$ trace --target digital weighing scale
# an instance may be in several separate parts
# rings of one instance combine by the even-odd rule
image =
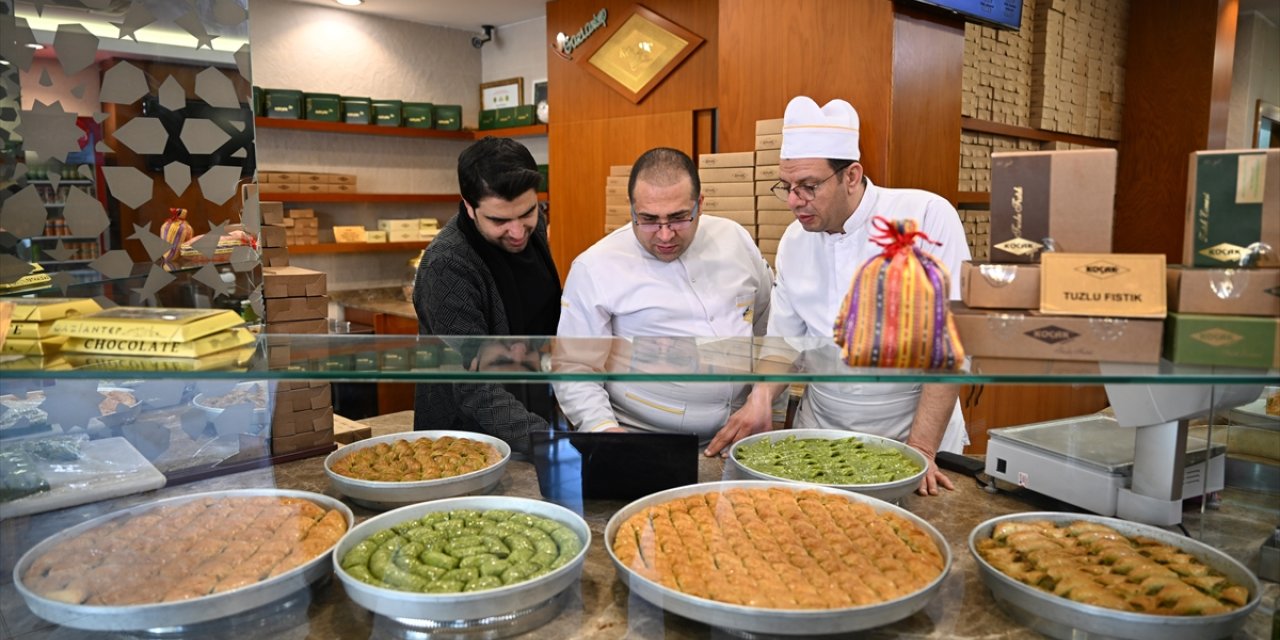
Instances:
[[[1058,499],[1100,514],[1161,526],[1181,524],[1182,499],[1223,489],[1227,448],[1221,444],[1210,446],[1202,439],[1188,437],[1188,420],[1211,412],[1236,407],[1258,398],[1262,385],[1143,385],[1107,384],[1106,389],[1115,417],[1097,415],[991,430],[984,471],[993,477]],[[1126,373],[1125,365],[1103,365],[1109,374]]]
[[[1104,516],[1116,516],[1120,490],[1130,487],[1135,459],[1136,429],[1120,427],[1115,418],[1107,415],[1097,414],[990,430],[986,460],[986,473],[994,478],[1047,495]],[[1189,497],[1220,490],[1224,487],[1226,452],[1225,444],[1216,444],[1209,450],[1204,439],[1189,437],[1185,440],[1185,463],[1180,494]]]

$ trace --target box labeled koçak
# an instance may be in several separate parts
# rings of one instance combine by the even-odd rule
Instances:
[[[1194,152],[1190,158],[1183,263],[1194,266],[1237,266],[1254,243],[1266,243],[1272,250],[1258,255],[1264,261],[1251,266],[1280,266],[1276,252],[1280,250],[1280,149]]]
[[[989,264],[964,261],[961,270],[961,299],[966,306],[972,308],[1011,309],[1027,310],[1038,309],[1040,305],[1040,264]]]
[[[1088,254],[1051,252],[1042,254],[1039,311],[1044,314],[1141,318],[1163,318],[1167,310],[1165,255],[1161,254]]]
[[[1150,319],[1050,316],[1032,312],[1012,312],[969,309],[962,304],[953,302],[952,308],[955,325],[967,355],[978,357],[1082,361],[1153,363],[1160,359],[1163,320]]]
[[[1113,149],[1091,149],[1087,150],[991,153],[991,209],[990,262],[1035,262],[1039,260],[1046,238],[1052,238],[1057,251],[1084,253],[1106,253],[1111,251],[1117,152]]]
[[[1192,268],[1180,266],[1169,266],[1167,272],[1168,309],[1174,312],[1217,315],[1280,316],[1280,268],[1246,269]]]
[[[1167,322],[1164,356],[1171,361],[1184,364],[1219,365],[1235,367],[1280,368],[1280,318],[1270,317],[1223,316],[1170,313]]]

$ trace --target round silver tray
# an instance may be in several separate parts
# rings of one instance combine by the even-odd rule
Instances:
[[[348,532],[336,546],[332,562],[335,573],[342,582],[349,597],[357,604],[375,613],[392,618],[426,621],[477,621],[526,610],[550,600],[579,579],[591,538],[589,527],[580,516],[558,505],[531,499],[501,496],[472,496],[439,500],[400,508],[369,519]],[[341,568],[341,560],[352,547],[377,532],[430,513],[457,509],[493,510],[502,509],[523,512],[551,519],[568,526],[582,540],[582,549],[571,562],[535,579],[499,588],[472,592],[448,594],[429,594],[396,590],[371,585],[354,578]]]
[[[934,597],[951,567],[952,558],[948,544],[941,534],[926,521],[904,509],[877,499],[828,487],[769,481],[729,481],[697,484],[663,491],[632,502],[615,514],[605,528],[606,547],[619,577],[636,595],[662,609],[712,626],[738,632],[778,635],[818,635],[854,632],[889,624],[910,616],[922,608]],[[778,488],[796,491],[811,490],[837,495],[850,501],[866,504],[878,513],[890,512],[915,524],[930,537],[945,560],[943,569],[937,577],[922,589],[897,599],[871,605],[831,609],[809,609],[797,610],[769,609],[730,604],[694,596],[674,590],[636,574],[617,557],[612,546],[618,529],[631,516],[651,506],[678,498],[733,489],[763,489]]]
[[[850,491],[888,501],[895,501],[915,491],[927,470],[927,461],[923,454],[914,448],[890,438],[848,431],[828,429],[790,429],[757,434],[740,440],[731,447],[727,460],[737,477],[743,478],[815,485]],[[920,471],[910,477],[889,482],[870,484],[825,484],[804,482],[757,471],[740,463],[737,458],[739,447],[765,441],[775,442],[792,436],[798,440],[807,439],[828,439],[833,440],[854,438],[873,446],[897,450],[921,467]]]
[[[246,489],[201,493],[169,498],[110,513],[65,530],[43,541],[25,553],[14,568],[13,582],[28,606],[35,615],[51,622],[73,628],[97,631],[134,631],[171,628],[227,617],[249,611],[302,589],[326,575],[329,571],[328,552],[320,554],[302,565],[279,575],[238,589],[177,602],[123,606],[97,606],[66,603],[45,598],[27,589],[20,578],[34,561],[46,551],[67,539],[119,517],[138,514],[163,506],[172,506],[199,499],[265,496],[304,498],[328,509],[336,509],[344,515],[349,531],[354,523],[354,515],[348,507],[336,499],[323,495],[304,491],[269,489]]]
[[[385,510],[432,500],[487,492],[501,481],[511,454],[510,445],[497,438],[476,432],[437,430],[396,433],[363,440],[339,448],[326,457],[324,467],[334,489],[358,504],[376,510]],[[402,439],[439,438],[446,436],[480,441],[495,446],[502,458],[494,465],[462,475],[442,479],[402,482],[360,480],[336,473],[331,468],[337,461],[359,450]]]
[[[1079,640],[1109,638],[1180,640],[1199,640],[1228,637],[1243,626],[1250,613],[1259,605],[1261,588],[1257,578],[1244,566],[1222,552],[1198,541],[1151,526],[1097,515],[1054,512],[1031,512],[997,517],[981,523],[971,532],[968,542],[969,549],[976,561],[981,578],[997,601],[1017,619],[1031,628],[1053,638]],[[1246,605],[1228,613],[1206,616],[1168,616],[1122,611],[1079,603],[1027,585],[1002,573],[978,554],[977,541],[991,537],[996,526],[1005,521],[1046,520],[1057,524],[1084,521],[1106,525],[1127,536],[1145,536],[1182,549],[1235,583],[1246,587],[1252,596]]]

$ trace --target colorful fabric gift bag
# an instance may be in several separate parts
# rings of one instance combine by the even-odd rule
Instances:
[[[949,275],[945,267],[930,254],[914,245],[917,238],[937,245],[919,230],[914,219],[891,221],[877,216],[872,220],[876,231],[871,239],[884,250],[860,267],[843,302],[834,327],[835,342],[841,347],[842,359],[850,366],[955,370],[963,366],[964,354],[949,307]]]

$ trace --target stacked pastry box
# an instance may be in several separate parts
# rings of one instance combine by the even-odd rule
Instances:
[[[783,119],[757,120],[755,131],[755,188],[757,207],[757,239],[761,252],[772,266],[775,262],[778,244],[786,228],[795,219],[785,202],[776,197],[771,190],[780,180],[778,165],[782,139],[782,127]]]
[[[347,174],[293,172],[276,171],[258,171],[259,194],[306,194],[329,193],[357,193],[357,179],[355,175]]]
[[[54,332],[53,326],[57,320],[98,312],[102,308],[95,300],[88,298],[20,298],[13,300],[14,305],[0,352],[37,357],[53,355],[60,350],[67,338]]]
[[[327,276],[322,272],[289,266],[289,267],[263,267],[263,292],[266,320],[265,331],[270,334],[328,334],[328,319]],[[278,383],[272,409],[271,452],[276,455],[331,446],[334,441],[332,394],[330,384],[326,382],[283,380]],[[287,367],[290,361],[289,346],[282,342],[278,344],[273,342],[268,364],[272,368]]]
[[[752,180],[754,173],[754,153],[749,151],[734,153],[702,154],[697,158],[703,201],[700,212],[729,219],[742,225],[754,240],[756,236],[756,224],[754,186]]]
[[[605,218],[604,233],[608,234],[614,230],[630,223],[630,205],[628,193],[628,184],[631,166],[627,165],[616,165],[610,167],[610,175],[606,178],[605,195]]]
[[[1280,149],[1254,149],[1194,152],[1190,157],[1182,265],[1168,269],[1169,317],[1166,325],[1165,358],[1177,363],[1280,369],[1280,268],[1280,176]]]
[[[990,262],[964,262],[960,275],[962,303],[954,307],[956,324],[967,354],[976,357],[1153,363],[1160,359],[1162,326],[1166,314],[1165,259],[1163,254],[1111,254],[1117,153],[1111,149],[1082,150],[993,153],[991,176]]]
[[[246,364],[255,350],[256,337],[244,327],[242,317],[232,310],[118,306],[89,313],[62,317],[52,324],[53,334],[64,337],[62,352],[73,366],[110,366],[117,369],[140,370],[204,370],[224,368]]]

